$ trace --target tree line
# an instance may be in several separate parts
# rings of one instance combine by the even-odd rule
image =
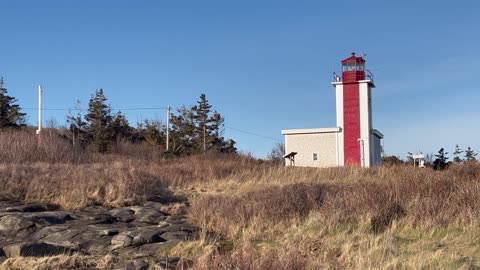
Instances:
[[[62,137],[68,140],[76,147],[83,147],[99,153],[107,153],[112,145],[121,140],[133,143],[142,143],[157,146],[167,154],[180,156],[210,152],[236,153],[235,140],[224,138],[224,117],[217,111],[212,109],[212,105],[208,101],[205,94],[201,94],[197,104],[190,106],[183,106],[179,108],[171,115],[169,131],[170,144],[169,151],[165,151],[166,135],[167,126],[160,121],[147,119],[133,127],[122,112],[112,112],[111,107],[107,104],[108,100],[104,93],[103,89],[98,89],[92,95],[88,103],[88,108],[86,114],[82,114],[80,101],[76,101],[74,113],[70,112],[67,117],[67,132]],[[8,95],[7,89],[0,87],[0,129],[26,127],[26,114],[22,112],[17,99]]]
[[[424,155],[425,159],[425,166],[430,167],[436,170],[442,170],[447,168],[452,164],[467,164],[477,162],[477,157],[478,153],[476,152],[469,146],[464,150],[461,149],[458,144],[455,147],[453,154],[453,160],[449,161],[448,153],[443,147],[435,154],[430,154]],[[387,156],[383,157],[382,162],[387,165],[397,165],[401,164],[412,165],[414,161],[413,154],[409,151],[405,161],[401,159],[397,156]]]

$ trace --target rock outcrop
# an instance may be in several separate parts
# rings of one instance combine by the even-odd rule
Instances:
[[[151,267],[161,269],[174,269],[181,261],[181,266],[186,269],[191,265],[190,261],[180,258],[159,258],[159,251],[183,241],[195,240],[198,236],[198,229],[187,222],[184,215],[171,215],[161,211],[163,204],[156,202],[149,202],[142,206],[121,207],[112,209],[100,206],[94,206],[78,211],[59,211],[54,206],[40,204],[20,205],[16,203],[2,202],[0,206],[0,261],[13,257],[26,256],[42,257],[63,254],[75,254],[101,256],[109,254],[118,257],[118,265],[114,268],[123,269],[147,269]]]

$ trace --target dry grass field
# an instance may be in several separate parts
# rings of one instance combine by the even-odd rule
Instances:
[[[351,168],[335,168],[321,169],[281,167],[245,156],[225,155],[203,155],[172,159],[145,159],[123,154],[97,155],[74,149],[56,136],[44,136],[40,142],[29,134],[18,132],[14,133],[0,133],[0,197],[6,199],[54,204],[65,209],[75,209],[93,205],[117,206],[138,204],[152,197],[187,205],[189,221],[202,228],[202,237],[197,241],[181,243],[169,250],[167,255],[187,257],[195,261],[194,269],[480,269],[480,163],[453,166],[444,171],[400,166],[367,169]],[[63,258],[7,260],[0,268],[7,269],[75,269],[74,265],[90,265],[107,270],[108,258],[73,257]]]

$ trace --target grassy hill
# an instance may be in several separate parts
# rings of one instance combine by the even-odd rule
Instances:
[[[283,167],[241,155],[202,155],[179,158],[144,158],[138,153],[133,156],[122,154],[99,155],[72,149],[54,136],[43,136],[40,143],[31,134],[21,133],[0,133],[0,171],[1,199],[54,204],[66,209],[77,209],[92,205],[119,206],[140,204],[153,196],[164,202],[174,202],[169,206],[186,209],[189,221],[201,228],[201,238],[195,241],[181,243],[163,252],[168,255],[190,258],[195,262],[193,269],[480,269],[480,165],[476,163],[452,166],[446,172],[402,166],[382,167],[368,169],[352,168],[330,168],[322,169]],[[67,262],[82,260],[79,256],[65,257],[57,260],[37,259],[6,260],[3,269],[43,265],[44,269],[67,268]]]

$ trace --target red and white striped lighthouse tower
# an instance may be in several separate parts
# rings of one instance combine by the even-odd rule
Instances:
[[[350,57],[341,61],[342,65],[342,77],[337,77],[332,84],[336,90],[336,106],[337,126],[341,128],[338,145],[338,153],[339,165],[347,165],[369,167],[377,162],[375,155],[373,136],[375,131],[372,127],[371,89],[375,87],[371,74],[366,75],[365,62],[365,58],[356,56],[353,52]]]

